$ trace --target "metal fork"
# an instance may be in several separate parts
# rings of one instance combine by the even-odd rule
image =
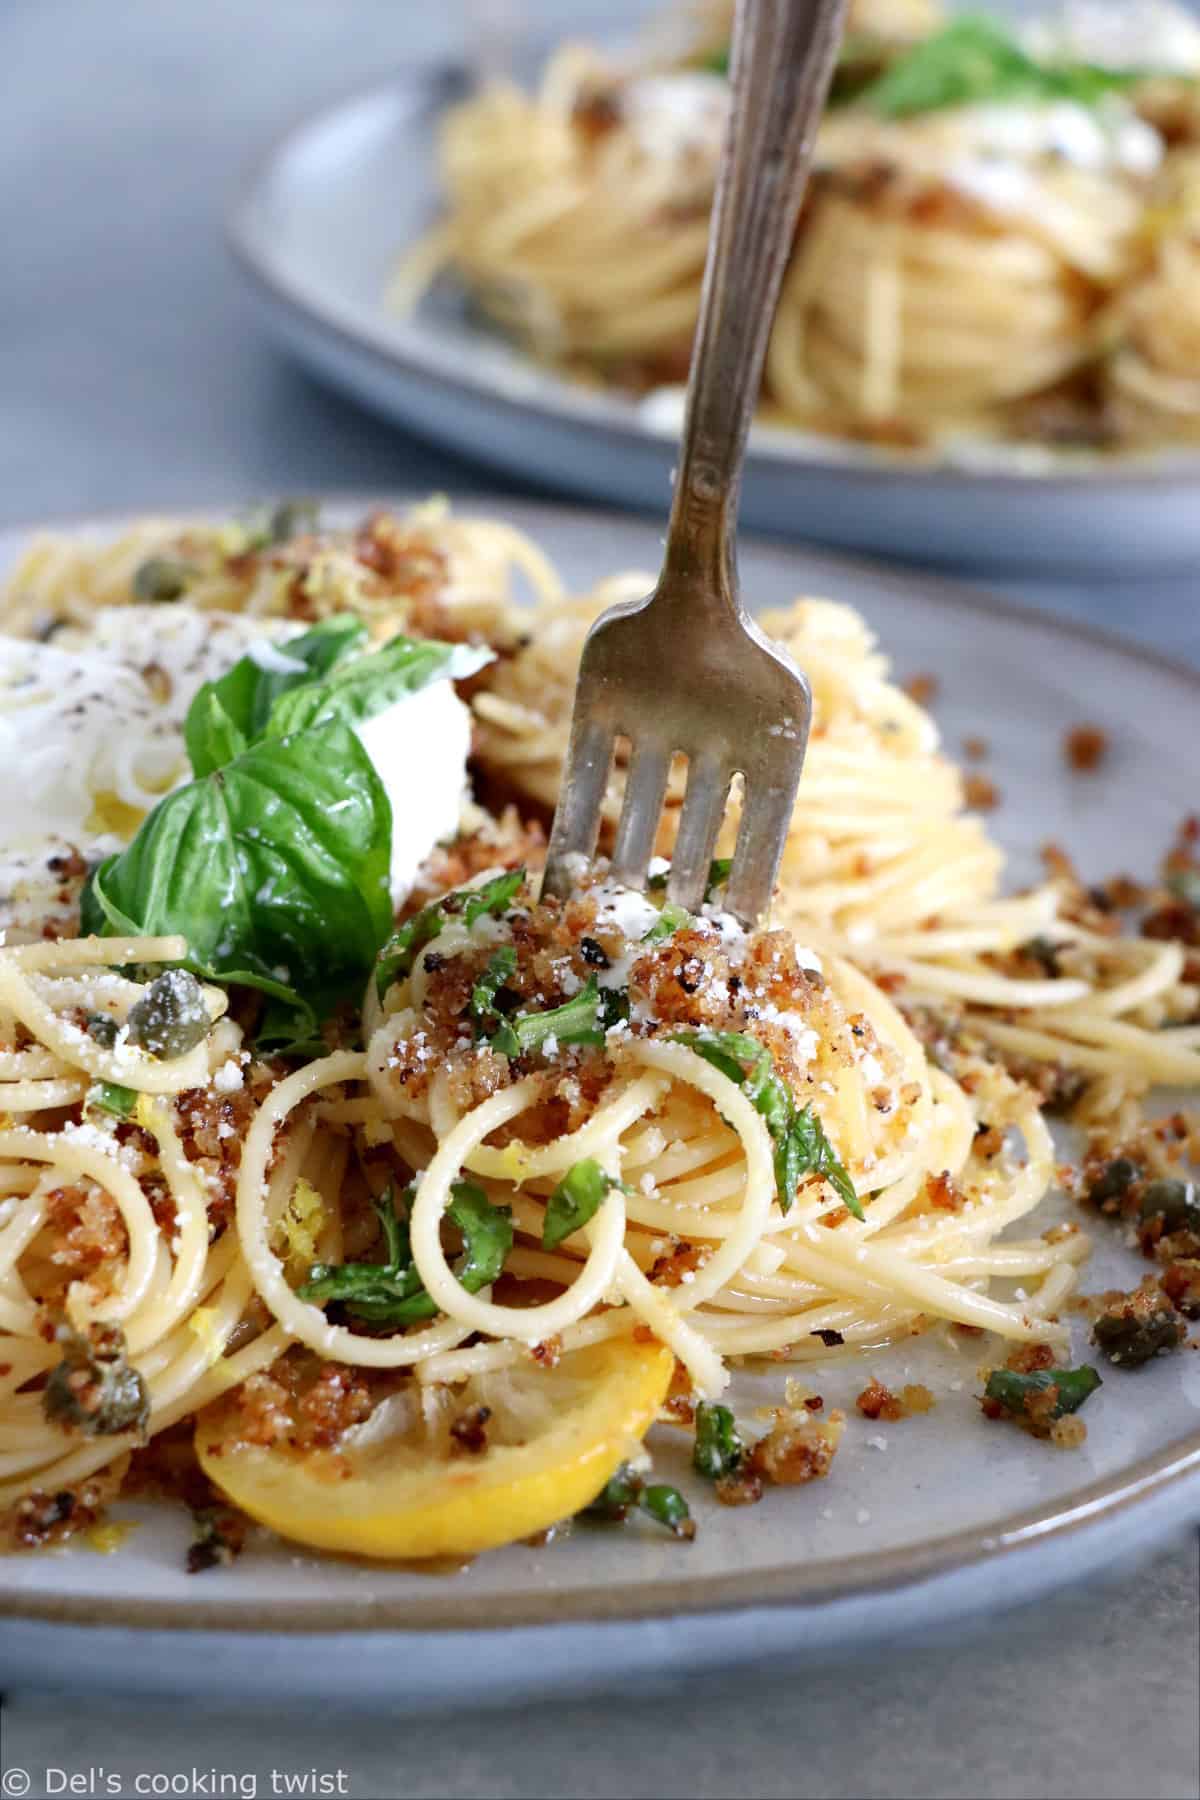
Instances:
[[[616,739],[626,737],[632,749],[612,860],[612,877],[632,887],[644,886],[674,753],[688,757],[687,781],[668,885],[668,898],[693,911],[701,901],[734,774],[745,781],[742,816],[724,905],[744,923],[756,922],[772,894],[801,771],[811,716],[809,685],[782,649],[770,643],[746,613],[739,598],[734,542],[742,464],[773,316],[802,198],[805,177],[841,34],[846,0],[738,0],[732,42],[731,113],[721,160],[664,562],[656,588],[647,599],[613,606],[594,624],[585,642],[578,678],[567,761],[549,847],[542,892],[565,898],[594,851]]]

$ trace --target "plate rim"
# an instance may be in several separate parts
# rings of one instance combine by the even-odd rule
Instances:
[[[567,424],[618,445],[633,441],[671,452],[675,439],[623,416],[623,401],[560,381],[557,399],[538,393],[515,396],[498,383],[453,367],[389,337],[383,326],[355,326],[336,316],[312,290],[281,267],[270,239],[255,229],[255,215],[277,173],[309,136],[373,105],[401,100],[427,112],[436,103],[438,89],[460,74],[463,66],[451,60],[399,69],[383,80],[358,85],[300,112],[270,137],[235,180],[224,218],[224,238],[236,267],[260,295],[304,323],[333,337],[346,352],[368,357],[386,369],[533,421]],[[911,486],[940,480],[959,491],[1079,494],[1095,487],[1161,494],[1200,489],[1200,450],[1162,448],[1163,464],[1157,468],[1140,467],[1132,456],[1075,467],[1065,466],[1043,471],[1012,468],[977,468],[945,458],[922,463],[870,452],[847,438],[830,440],[859,455],[798,455],[782,445],[750,444],[748,465],[843,480],[864,486],[886,478]]]
[[[865,1551],[850,1564],[811,1567],[802,1561],[754,1571],[689,1580],[685,1569],[663,1581],[479,1595],[437,1584],[436,1595],[338,1597],[313,1601],[249,1602],[26,1592],[4,1585],[4,1559],[0,1558],[0,1618],[23,1622],[172,1632],[221,1631],[242,1638],[319,1632],[433,1634],[546,1626],[632,1623],[674,1616],[720,1615],[752,1609],[816,1611],[822,1607],[902,1593],[929,1581],[1004,1562],[1037,1546],[1074,1541],[1165,1493],[1179,1497],[1181,1524],[1190,1488],[1198,1492],[1188,1515],[1200,1517],[1200,1434],[1197,1429],[1118,1473],[1096,1479],[1056,1501],[1035,1504],[987,1526],[968,1527],[888,1550]],[[1085,641],[1112,655],[1147,666],[1200,696],[1200,667],[1105,629],[938,576],[892,567],[886,561],[801,545],[776,534],[752,532],[740,538],[746,548],[798,565],[798,570],[866,577],[902,599],[909,593],[935,599],[954,611],[1047,629],[1067,643]],[[451,501],[464,514],[496,508],[534,535],[549,522],[654,531],[652,519],[626,509],[526,500],[483,490]],[[6,560],[22,539],[38,531],[86,532],[130,523],[146,514],[125,507],[0,524],[0,559]],[[402,492],[331,491],[318,495],[321,507],[339,513],[416,504],[425,496]],[[159,516],[205,519],[235,505],[159,509]],[[391,1565],[374,1566],[385,1580]]]

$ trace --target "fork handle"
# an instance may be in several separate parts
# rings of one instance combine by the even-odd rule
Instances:
[[[758,397],[767,345],[805,187],[807,169],[840,42],[847,0],[737,0],[732,42],[730,118],[718,178],[661,587],[702,603],[705,594],[738,612],[734,550],[735,526],[746,440]]]

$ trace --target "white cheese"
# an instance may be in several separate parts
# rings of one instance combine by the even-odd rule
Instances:
[[[730,100],[730,86],[721,75],[700,71],[684,71],[644,77],[630,83],[622,92],[622,119],[645,155],[658,163],[674,162],[699,157],[715,165],[721,151]]]
[[[1163,147],[1159,135],[1115,95],[1100,104],[1090,107],[1066,100],[1039,104],[993,104],[962,108],[953,115],[954,130],[962,145],[962,162],[971,165],[984,161],[1026,166],[1049,157],[1095,172],[1119,171],[1137,175],[1151,175],[1161,162]]]
[[[449,680],[438,680],[358,726],[355,731],[386,789],[393,813],[393,837],[390,879],[393,902],[398,903],[411,891],[419,868],[434,847],[457,832],[467,788],[467,766],[472,722],[468,708],[458,699]]]
[[[1200,25],[1186,9],[1170,0],[1069,0],[1053,17],[1030,20],[1022,35],[1029,52],[1045,61],[1074,60],[1117,71],[1133,71],[1190,76],[1200,75]]]

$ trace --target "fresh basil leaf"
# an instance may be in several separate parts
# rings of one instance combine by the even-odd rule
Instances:
[[[346,988],[365,976],[392,920],[388,884],[392,828],[391,803],[368,757],[351,730],[333,724],[325,730],[254,746],[225,767],[166,796],[148,816],[130,845],[96,870],[85,891],[84,926],[107,934],[182,935],[188,942],[187,966],[205,977],[252,986],[301,1006],[300,992],[340,982]]]
[[[494,659],[492,651],[475,646],[405,638],[398,635],[373,653],[343,660],[322,679],[292,686],[278,698],[271,711],[267,734],[281,737],[334,722],[357,726],[399,701],[441,679],[453,681],[468,678]]]
[[[84,1111],[94,1108],[107,1112],[119,1118],[127,1120],[133,1116],[140,1096],[137,1091],[122,1085],[102,1081],[92,1084],[84,1096]]]
[[[619,987],[601,987],[599,997],[598,1024],[601,1032],[605,1033],[618,1024],[629,1021],[631,1014],[631,1003],[628,989]]]
[[[630,1191],[625,1184],[607,1173],[596,1160],[588,1158],[574,1164],[556,1187],[547,1202],[543,1223],[542,1244],[545,1249],[554,1250],[568,1237],[588,1223],[595,1215],[606,1196],[615,1189],[626,1193]]]
[[[233,760],[248,747],[248,739],[227,710],[214,683],[207,683],[199,691],[190,706],[185,722],[185,740],[193,773],[198,777],[207,774]]]
[[[409,975],[421,950],[434,940],[454,917],[460,917],[468,930],[483,916],[503,917],[524,883],[526,875],[525,867],[520,867],[476,888],[456,890],[431,903],[405,922],[395,931],[381,950],[375,972],[377,992],[381,999],[390,986]]]
[[[747,1034],[690,1030],[673,1034],[673,1041],[682,1042],[744,1090],[751,1103],[763,1118],[773,1142],[777,1198],[785,1215],[793,1203],[798,1182],[805,1174],[818,1174],[827,1180],[849,1211],[861,1221],[864,1216],[854,1185],[830,1144],[818,1115],[808,1106],[798,1110],[790,1087],[779,1077],[768,1049]]]
[[[1066,100],[1093,106],[1107,93],[1126,87],[1136,76],[1136,71],[1112,71],[1091,64],[1041,63],[1030,57],[1003,25],[985,15],[963,14],[896,60],[889,69],[860,93],[860,101],[882,117],[898,118],[975,103]]]
[[[407,1225],[400,1219],[390,1187],[375,1207],[381,1219],[387,1262],[313,1266],[305,1283],[297,1290],[301,1298],[316,1303],[339,1302],[353,1316],[371,1324],[403,1325],[435,1317],[438,1309],[424,1288],[411,1257]],[[464,1257],[455,1274],[466,1291],[473,1293],[492,1283],[501,1272],[513,1245],[511,1209],[493,1206],[482,1189],[470,1182],[455,1182],[446,1215],[460,1230],[464,1240]]]
[[[243,657],[219,679],[203,684],[191,701],[184,727],[185,742],[195,775],[199,778],[232,759],[221,751],[236,742],[235,755],[265,736],[275,705],[289,690],[317,682],[367,642],[368,633],[361,620],[351,615],[334,615],[306,633]]]

